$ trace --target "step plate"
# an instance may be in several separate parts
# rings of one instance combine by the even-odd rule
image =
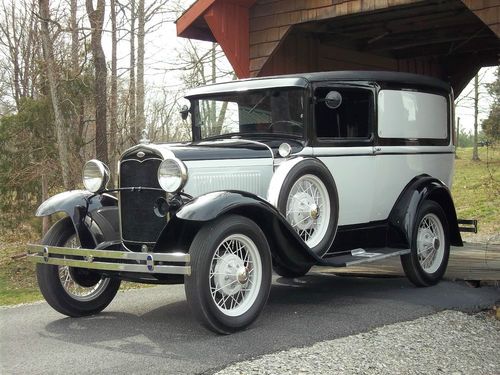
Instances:
[[[358,248],[350,251],[350,253],[345,254],[333,255],[327,258],[323,258],[321,262],[318,265],[324,266],[345,267],[381,260],[391,257],[404,255],[410,253],[410,249],[379,248],[374,248],[366,249]]]

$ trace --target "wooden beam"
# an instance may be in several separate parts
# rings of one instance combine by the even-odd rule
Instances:
[[[250,76],[249,15],[249,8],[255,0],[241,0],[232,2],[226,1],[216,1],[204,14],[204,18],[215,38],[223,50],[231,64],[238,78],[246,78]]]
[[[500,280],[500,244],[482,244],[464,243],[464,247],[452,247],[451,250],[447,270],[443,279],[452,280],[496,281]],[[399,257],[393,257],[382,261],[341,268],[323,267],[314,267],[311,271],[326,273],[333,273],[341,275],[375,276],[404,276]]]
[[[463,3],[480,19],[500,38],[500,0],[490,0],[486,1],[474,0],[462,0]]]
[[[196,38],[190,35],[190,28],[193,24],[196,21],[202,16],[204,12],[208,10],[209,8],[216,0],[197,0],[191,7],[186,10],[176,22],[177,35],[182,37],[191,38]]]

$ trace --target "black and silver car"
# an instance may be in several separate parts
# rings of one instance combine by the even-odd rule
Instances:
[[[118,168],[118,188],[108,190],[109,168],[98,160],[90,160],[84,165],[83,182],[86,189],[61,193],[42,203],[35,215],[44,217],[62,211],[68,215],[53,226],[39,245],[29,245],[29,256],[36,261],[39,286],[47,302],[60,313],[75,317],[98,313],[110,303],[123,280],[156,284],[184,283],[188,303],[195,316],[209,329],[222,333],[230,333],[247,327],[258,317],[268,298],[273,270],[282,277],[300,277],[313,266],[343,267],[399,255],[407,277],[417,286],[429,286],[438,282],[445,272],[451,245],[462,246],[456,214],[449,188],[452,180],[454,158],[452,90],[448,84],[433,78],[405,73],[352,71],[304,74],[234,81],[194,89],[186,96],[190,103],[181,113],[192,121],[192,142],[176,144],[151,144],[146,140],[122,153]]]

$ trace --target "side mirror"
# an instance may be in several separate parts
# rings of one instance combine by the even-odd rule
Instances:
[[[342,102],[342,95],[337,91],[329,91],[325,98],[325,103],[327,107],[331,109],[335,109],[339,108]]]
[[[183,105],[181,108],[180,112],[181,116],[182,119],[185,120],[188,118],[189,112],[189,107],[187,105]]]

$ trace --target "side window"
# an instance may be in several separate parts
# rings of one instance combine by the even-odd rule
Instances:
[[[360,139],[366,139],[370,137],[371,133],[371,129],[373,106],[373,95],[371,90],[356,88],[344,88],[320,87],[315,90],[315,109],[316,135],[318,138],[337,139],[347,139],[351,138]]]
[[[448,110],[447,99],[443,96],[429,93],[395,90],[380,90],[378,97],[378,137],[385,138],[422,139],[446,139],[448,135]]]

